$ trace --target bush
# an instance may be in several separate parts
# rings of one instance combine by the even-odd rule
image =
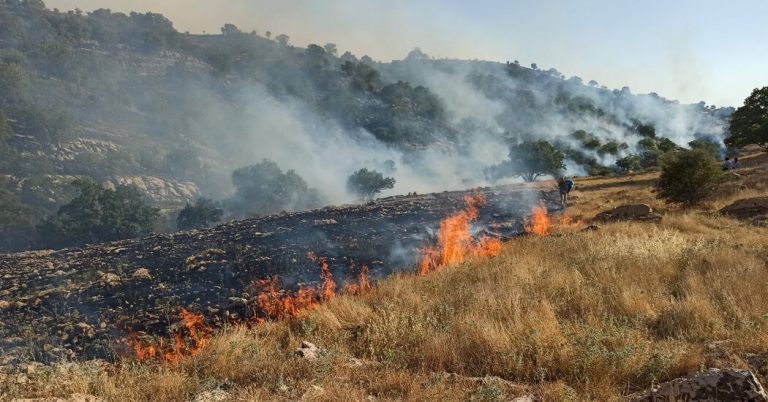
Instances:
[[[662,171],[658,186],[658,197],[662,198],[671,203],[681,203],[690,205],[697,204],[716,193],[724,181],[725,176],[716,160],[707,151],[699,149],[681,151],[665,159],[662,163]]]
[[[367,200],[373,199],[375,195],[385,189],[392,189],[395,183],[395,179],[390,177],[384,177],[381,173],[374,170],[368,170],[366,167],[355,172],[348,177],[347,186],[349,191]]]
[[[186,204],[185,208],[180,211],[177,217],[176,222],[178,230],[186,230],[204,228],[209,227],[216,223],[220,222],[223,215],[223,210],[217,202],[204,198],[200,198],[194,205]]]
[[[635,155],[629,155],[616,161],[616,166],[619,171],[623,173],[627,173],[634,172],[638,171],[642,169],[641,160],[639,156]]]

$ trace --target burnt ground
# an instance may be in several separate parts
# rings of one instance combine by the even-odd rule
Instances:
[[[41,251],[0,255],[0,365],[22,360],[52,361],[64,358],[116,358],[122,341],[132,330],[163,337],[179,319],[179,307],[202,313],[212,325],[244,319],[258,313],[251,310],[249,301],[254,297],[253,281],[278,275],[283,288],[292,289],[319,281],[320,267],[307,256],[311,252],[327,258],[334,280],[341,286],[347,276],[356,276],[356,267],[367,265],[373,280],[401,270],[410,271],[419,257],[419,249],[433,242],[433,235],[441,219],[464,207],[463,196],[477,192],[484,193],[488,203],[481,208],[475,229],[478,233],[491,233],[504,239],[523,232],[523,216],[529,214],[532,200],[543,199],[550,210],[557,209],[553,194],[503,187],[422,195],[389,197],[368,204],[326,208],[302,212],[281,214],[227,223],[214,228],[54,251]]]

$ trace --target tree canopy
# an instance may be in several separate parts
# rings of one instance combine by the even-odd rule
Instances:
[[[374,170],[369,170],[366,168],[362,168],[349,176],[347,182],[347,187],[349,191],[367,200],[371,200],[380,192],[385,189],[392,189],[396,181],[393,177],[384,177],[383,174]]]
[[[517,176],[521,177],[526,181],[533,181],[537,178],[544,175],[558,175],[565,167],[564,159],[565,155],[551,144],[543,139],[538,141],[527,141],[511,146],[509,153],[509,159],[501,163],[486,170],[486,175],[493,179],[499,179],[504,177]]]
[[[664,159],[660,178],[658,182],[658,189],[657,196],[666,200],[671,203],[696,204],[713,195],[724,181],[724,175],[721,168],[712,154],[703,149],[693,149],[680,151]]]
[[[750,144],[756,144],[768,151],[768,87],[764,87],[760,89],[754,89],[750,96],[745,100],[744,105],[738,108],[731,117],[730,128],[730,136],[726,139],[726,143],[731,146],[742,146]]]
[[[57,213],[43,221],[37,228],[40,244],[49,247],[62,247],[132,238],[149,234],[159,214],[158,209],[147,206],[143,199],[143,194],[135,188],[121,185],[112,190],[86,179],[76,179],[72,184],[79,194],[70,202],[60,207]]]
[[[221,221],[224,212],[219,203],[209,199],[204,198],[200,198],[193,204],[187,203],[185,207],[181,210],[177,216],[176,222],[178,230],[182,230],[199,229],[209,227]]]

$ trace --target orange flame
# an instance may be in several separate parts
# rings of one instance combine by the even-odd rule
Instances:
[[[346,283],[342,291],[343,293],[348,294],[360,294],[364,292],[368,291],[373,287],[368,276],[369,270],[367,266],[363,265],[360,270],[358,275],[357,284],[351,283]]]
[[[532,212],[531,219],[527,221],[524,227],[526,232],[534,234],[538,236],[546,236],[549,232],[551,226],[551,222],[546,207],[540,202],[539,205],[533,207]]]
[[[129,336],[128,341],[131,345],[134,351],[137,360],[142,360],[157,359],[172,363],[176,362],[183,358],[196,355],[203,348],[209,343],[212,328],[205,324],[203,315],[192,313],[182,308],[180,312],[182,327],[175,331],[173,345],[166,345],[166,340],[161,338],[154,344],[145,345],[138,341],[135,333]]]
[[[478,217],[478,208],[486,203],[482,194],[471,196],[465,196],[466,208],[446,218],[440,223],[437,236],[438,242],[437,247],[428,247],[423,251],[423,255],[418,267],[419,275],[425,275],[444,266],[461,263],[469,256],[496,255],[500,252],[501,244],[499,239],[484,237],[475,245],[470,229],[470,223]]]
[[[255,322],[262,323],[268,319],[274,321],[297,316],[302,312],[315,308],[322,302],[336,297],[336,284],[330,271],[329,266],[325,257],[316,257],[312,252],[307,255],[313,261],[320,263],[322,284],[318,287],[302,287],[292,294],[287,293],[279,287],[279,279],[275,275],[271,279],[254,281],[254,286],[260,291],[255,301],[257,307],[264,317],[254,317]]]

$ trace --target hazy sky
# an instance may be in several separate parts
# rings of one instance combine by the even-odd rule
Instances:
[[[303,47],[310,43],[336,43],[341,53],[348,50],[360,57],[366,54],[377,60],[401,59],[415,46],[432,56],[501,61],[519,60],[525,66],[534,62],[544,69],[554,67],[567,76],[577,75],[586,81],[593,79],[611,88],[629,86],[634,93],[657,92],[663,96],[683,102],[705,101],[709,104],[739,106],[754,88],[768,85],[768,0],[642,0],[345,0],[45,0],[48,6],[59,10],[109,8],[115,11],[153,11],[166,15],[179,31],[218,33],[223,23],[232,22],[244,31],[290,35],[292,44]]]

